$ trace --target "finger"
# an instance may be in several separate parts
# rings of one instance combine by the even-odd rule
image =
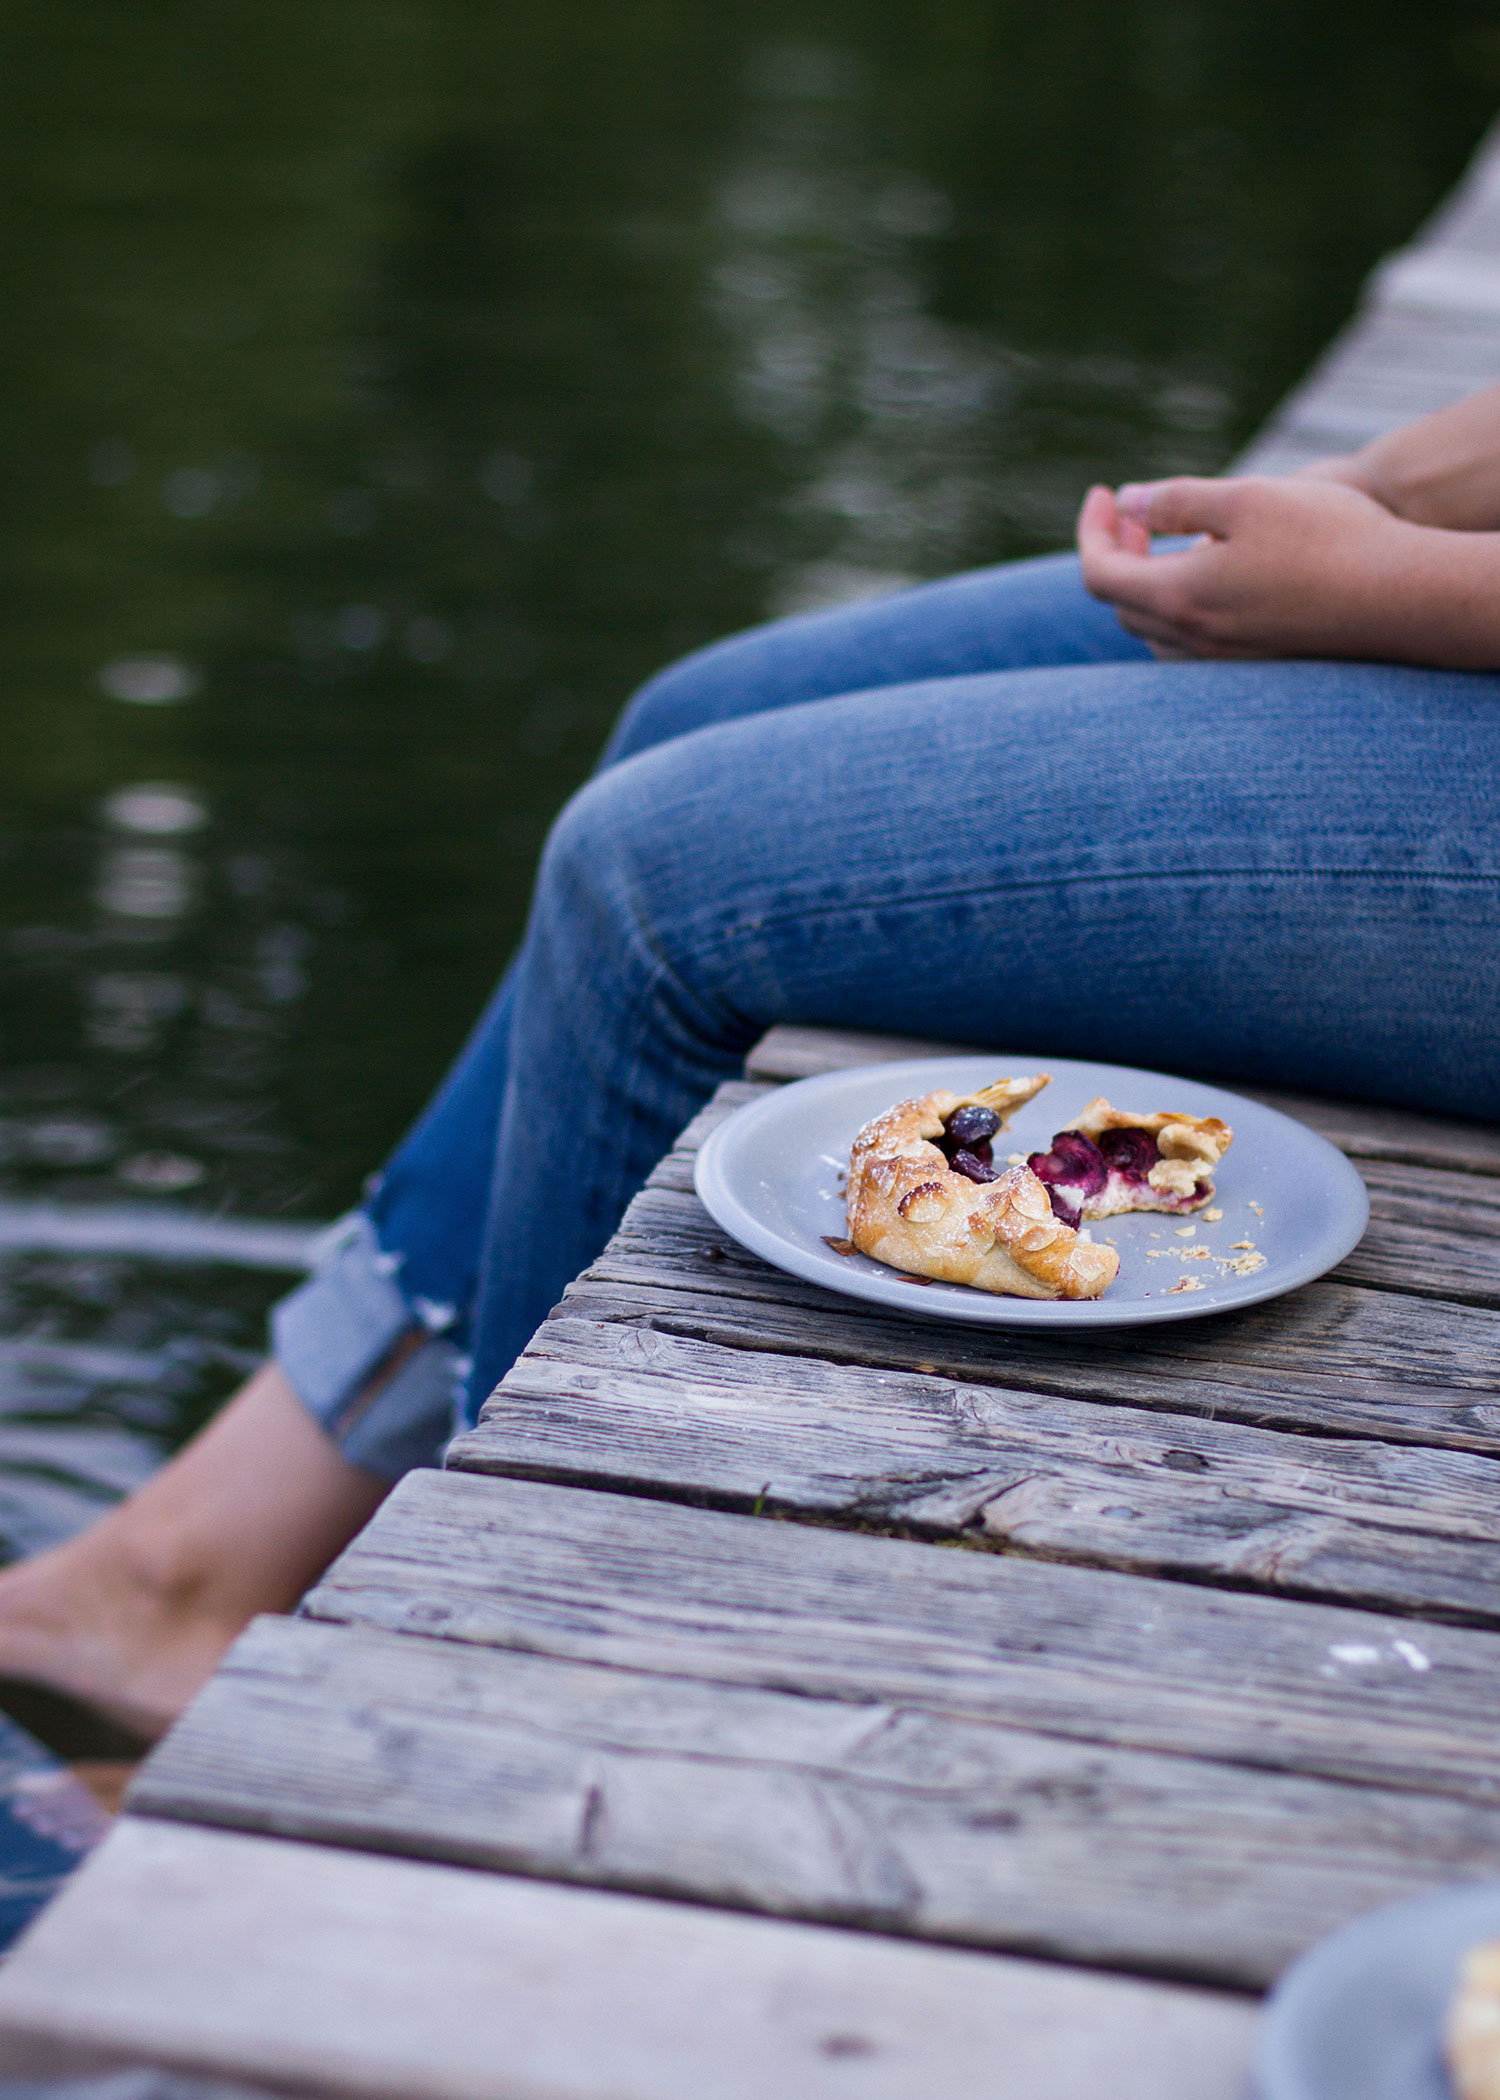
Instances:
[[[1124,484],[1117,493],[1118,513],[1153,533],[1171,535],[1209,532],[1218,538],[1227,536],[1242,505],[1241,482],[1199,477],[1178,477],[1171,480],[1142,484]]]
[[[1085,542],[1094,550],[1113,548],[1118,545],[1120,517],[1114,492],[1105,485],[1094,485],[1088,490],[1080,510],[1076,527],[1076,537],[1080,553],[1084,552]]]
[[[1116,607],[1116,616],[1125,630],[1148,644],[1160,659],[1171,661],[1224,660],[1257,660],[1267,653],[1261,650],[1212,641],[1199,634],[1189,635],[1183,628],[1165,620],[1128,612]]]
[[[1113,604],[1124,596],[1134,596],[1137,573],[1150,568],[1149,535],[1137,521],[1129,521],[1128,535],[1112,489],[1097,485],[1088,492],[1078,517],[1077,542],[1084,583],[1093,595]]]
[[[1121,548],[1126,552],[1141,555],[1149,555],[1151,550],[1151,530],[1138,520],[1121,512],[1119,520],[1118,535]]]
[[[1173,607],[1182,603],[1185,587],[1190,596],[1193,584],[1205,561],[1214,558],[1215,542],[1160,555],[1124,548],[1117,539],[1080,532],[1080,560],[1084,583],[1092,595],[1121,609],[1160,620],[1173,620]]]
[[[1168,621],[1116,607],[1116,616],[1122,628],[1135,637],[1151,644],[1153,648],[1166,649],[1177,655],[1194,654],[1181,630]]]

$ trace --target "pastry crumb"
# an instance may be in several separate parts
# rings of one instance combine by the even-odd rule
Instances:
[[[1156,1249],[1148,1249],[1146,1252],[1146,1258],[1151,1259],[1155,1259],[1160,1258],[1164,1250]]]
[[[1250,1201],[1247,1206],[1258,1215],[1264,1216],[1263,1206],[1256,1202]]]
[[[1201,1290],[1205,1287],[1201,1280],[1192,1277],[1184,1276],[1170,1287],[1170,1293]]]
[[[1175,1236],[1181,1239],[1193,1239],[1196,1235],[1196,1226],[1191,1225],[1176,1230]]]
[[[1232,1251],[1253,1251],[1256,1244],[1250,1241],[1241,1239],[1243,1240],[1231,1244]]]
[[[1027,1155],[1017,1152],[1007,1155],[1007,1163],[1012,1166],[1024,1165],[1026,1162]]]
[[[1225,1265],[1230,1272],[1237,1275],[1247,1275],[1255,1273],[1266,1265],[1266,1258],[1258,1252],[1249,1252],[1239,1256]]]
[[[1224,1214],[1222,1208],[1214,1207],[1206,1210],[1203,1214],[1205,1222],[1214,1223],[1222,1221]]]

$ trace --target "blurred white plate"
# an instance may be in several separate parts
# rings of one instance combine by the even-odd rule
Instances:
[[[1442,2020],[1457,1985],[1462,1956],[1472,1944],[1500,1936],[1500,1883],[1486,1882],[1408,1901],[1363,1917],[1317,1944],[1288,1970],[1268,2001],[1258,2066],[1259,2100],[1453,2100],[1453,2089],[1440,2056]]]
[[[1369,1220],[1368,1194],[1354,1166],[1329,1142],[1283,1114],[1209,1085],[1127,1067],[1080,1061],[996,1054],[919,1060],[852,1068],[793,1083],[742,1107],[711,1133],[696,1156],[695,1189],[723,1230],[768,1262],[814,1284],[923,1318],[1000,1327],[1107,1329],[1191,1318],[1251,1305],[1294,1289],[1331,1269],[1358,1243]],[[1234,1142],[1215,1175],[1221,1222],[1140,1213],[1096,1222],[1088,1229],[1118,1246],[1120,1275],[1099,1301],[1069,1302],[1000,1297],[965,1286],[913,1280],[860,1254],[842,1255],[827,1243],[846,1234],[843,1187],[852,1139],[864,1122],[898,1102],[943,1087],[967,1094],[996,1078],[1050,1070],[1053,1082],[995,1140],[995,1159],[1040,1150],[1097,1095],[1142,1114],[1167,1109],[1222,1117],[1234,1130]],[[1245,1275],[1224,1268],[1244,1240],[1265,1257],[1265,1266]],[[1171,1287],[1186,1275],[1204,1288],[1174,1293]],[[1207,1259],[1183,1258],[1206,1246]]]

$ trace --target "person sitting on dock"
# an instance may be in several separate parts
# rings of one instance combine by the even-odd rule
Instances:
[[[1287,480],[1183,479],[1087,495],[1073,555],[987,568],[849,607],[787,619],[716,644],[655,677],[627,707],[594,777],[562,811],[545,849],[523,946],[451,1073],[312,1277],[274,1310],[272,1357],[205,1430],[141,1490],[76,1539],[0,1575],[0,1673],[68,1695],[144,1738],[168,1726],[253,1613],[289,1609],[410,1466],[437,1463],[454,1420],[476,1410],[574,1274],[595,1257],[672,1136],[774,1022],[825,1023],[1128,1062],[1500,1119],[1500,387]]]

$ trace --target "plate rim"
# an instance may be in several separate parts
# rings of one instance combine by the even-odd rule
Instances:
[[[1328,1155],[1332,1173],[1345,1183],[1359,1221],[1357,1232],[1331,1235],[1324,1249],[1292,1265],[1292,1274],[1257,1283],[1248,1278],[1231,1303],[1198,1304],[1190,1294],[1116,1303],[1035,1300],[975,1292],[972,1307],[959,1297],[923,1300],[926,1285],[902,1284],[895,1270],[888,1280],[852,1269],[846,1278],[834,1278],[811,1257],[760,1222],[724,1177],[723,1156],[747,1125],[774,1115],[780,1101],[814,1090],[833,1092],[854,1074],[889,1072],[897,1100],[906,1075],[932,1074],[941,1068],[980,1060],[1047,1068],[1046,1056],[980,1050],[896,1061],[869,1061],[787,1082],[731,1111],[703,1140],[694,1159],[693,1188],[715,1222],[740,1244],[783,1273],[863,1303],[945,1325],[1031,1329],[1065,1328],[1072,1334],[1100,1333],[1239,1312],[1306,1286],[1345,1259],[1363,1237],[1369,1222],[1369,1191],[1353,1162],[1325,1136],[1276,1109],[1207,1080],[1192,1080],[1143,1068],[1113,1065],[1107,1059],[1051,1059],[1053,1064],[1106,1066],[1157,1085],[1202,1088],[1285,1123]],[[924,1092],[942,1081],[931,1077]]]

